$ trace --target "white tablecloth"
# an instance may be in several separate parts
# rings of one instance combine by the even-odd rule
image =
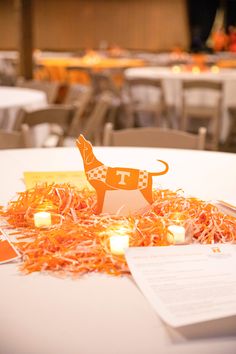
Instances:
[[[125,77],[129,78],[133,78],[137,77],[141,78],[162,79],[163,83],[164,93],[167,105],[170,107],[175,107],[177,115],[181,115],[181,105],[182,99],[181,80],[210,80],[223,82],[222,118],[221,123],[220,140],[224,143],[229,133],[229,118],[228,107],[232,106],[236,106],[236,70],[230,69],[221,70],[217,73],[215,73],[208,71],[198,73],[186,72],[182,71],[177,73],[173,72],[171,68],[151,67],[147,67],[143,68],[130,68],[125,71]],[[203,97],[199,94],[195,95],[195,102],[202,103],[202,99],[206,102],[214,102],[214,95],[209,94]]]
[[[76,280],[55,278],[45,275],[35,274],[28,276],[20,275],[15,264],[0,265],[1,296],[0,307],[0,354],[138,354],[200,354],[235,354],[236,342],[236,334],[235,317],[223,319],[177,329],[173,329],[163,323],[137,287],[131,277],[113,277],[105,275],[88,275]],[[96,157],[108,165],[142,168],[154,171],[157,166],[157,158],[169,162],[170,168],[169,174],[154,178],[154,183],[171,189],[182,188],[189,194],[206,199],[227,199],[236,200],[236,154],[212,152],[168,149],[134,148],[95,148]],[[36,149],[0,151],[1,172],[0,176],[1,202],[6,203],[16,192],[24,189],[22,177],[23,171],[37,171],[82,170],[82,161],[77,148],[58,148],[56,149]]]
[[[30,89],[10,87],[0,87],[0,127],[6,129],[12,129],[15,121],[16,116],[20,108],[23,108],[28,110],[35,109],[42,107],[47,105],[47,100],[45,92]]]
[[[36,49],[33,54],[35,60],[36,58],[53,57],[70,57],[74,55],[74,53],[72,52],[66,52],[48,51],[44,51],[38,50]],[[19,52],[15,51],[0,51],[0,60],[2,59],[11,60],[15,62],[17,62],[19,59]]]

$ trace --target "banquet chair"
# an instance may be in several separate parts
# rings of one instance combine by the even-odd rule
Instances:
[[[14,86],[16,82],[17,76],[17,66],[15,61],[11,59],[5,58],[1,58],[0,61],[0,85],[5,86]]]
[[[57,97],[59,89],[60,84],[57,82],[42,81],[36,80],[26,80],[18,79],[17,83],[16,84],[17,87],[33,89],[45,92],[47,98],[47,102],[50,104],[52,104],[56,102]]]
[[[218,148],[219,140],[220,122],[221,110],[222,96],[222,92],[223,86],[221,82],[202,80],[192,80],[188,81],[182,81],[182,110],[181,129],[185,131],[190,131],[190,119],[198,120],[200,125],[206,124],[208,127],[211,123],[211,134],[208,130],[208,134],[211,138],[208,145],[210,149],[217,150]],[[210,96],[212,101],[213,102],[209,102]],[[197,101],[196,103],[196,98],[198,95]],[[205,121],[205,124],[202,122]]]
[[[119,97],[120,93],[119,88],[118,88],[113,80],[113,77],[112,70],[92,71],[92,70],[89,72],[91,84],[95,95],[96,96],[108,91]]]
[[[87,101],[87,95],[89,99],[90,96],[91,98],[92,92],[92,91],[91,87],[79,84],[70,84],[68,87],[68,89],[63,102],[65,104],[79,104],[81,100],[83,100],[85,95]]]
[[[92,111],[89,116],[80,117],[80,122],[79,124],[80,130],[74,130],[74,134],[70,134],[70,136],[66,137],[63,144],[65,146],[74,146],[75,142],[75,138],[80,134],[82,134],[95,145],[101,145],[102,141],[102,136],[107,117],[108,117],[109,110],[112,104],[111,100],[111,96],[105,93],[99,97],[95,103]]]
[[[67,135],[72,123],[75,112],[75,107],[71,105],[50,105],[47,107],[30,111],[24,110],[26,109],[21,109],[17,117],[14,129],[19,130],[22,124],[26,124],[30,127],[32,132],[34,132],[37,147],[41,146],[45,147],[60,146],[62,143],[65,136]]]
[[[154,127],[145,127],[124,129],[118,130],[114,130],[112,123],[108,122],[105,126],[104,130],[103,141],[103,146],[128,146],[151,147],[178,148],[183,149],[190,149],[205,150],[206,128],[204,127],[199,128],[198,134],[194,134],[168,128]]]
[[[160,126],[163,124],[163,120],[166,121],[166,108],[163,89],[162,85],[162,81],[157,79],[141,78],[125,78],[125,91],[127,92],[128,106],[127,113],[128,111],[127,122],[126,127],[143,126],[149,125]],[[139,122],[137,123],[138,118]]]
[[[228,148],[235,146],[236,148],[236,106],[233,106],[228,108],[229,113],[230,123],[229,133],[225,143],[225,146]]]
[[[75,107],[75,111],[70,127],[68,131],[68,135],[77,135],[81,129],[83,124],[85,121],[84,117],[88,116],[91,112],[94,101],[93,91],[90,87],[86,87],[84,91],[80,93],[79,97],[73,102],[73,106]]]
[[[33,147],[33,143],[30,131],[27,125],[23,124],[21,127],[20,131],[12,131],[0,130],[0,149],[15,149],[22,148]]]

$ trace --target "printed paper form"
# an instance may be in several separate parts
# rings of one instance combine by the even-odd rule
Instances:
[[[131,272],[137,284],[163,320],[173,327],[177,327],[196,323],[204,321],[236,315],[236,246],[230,245],[185,245],[183,246],[152,247],[128,248],[126,252],[126,258]]]

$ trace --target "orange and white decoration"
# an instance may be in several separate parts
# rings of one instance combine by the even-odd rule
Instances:
[[[101,213],[114,214],[121,216],[127,216],[135,212],[141,211],[151,205],[153,202],[152,177],[162,175],[168,172],[169,167],[165,161],[159,160],[164,166],[164,170],[157,172],[150,172],[143,170],[119,167],[112,167],[106,166],[95,157],[91,143],[85,139],[81,134],[77,140],[77,145],[80,151],[83,160],[86,176],[89,182],[94,188],[97,194],[97,214]]]
[[[19,258],[20,256],[19,252],[16,249],[13,245],[8,239],[7,235],[5,233],[1,228],[0,231],[0,264],[3,263],[12,261]]]

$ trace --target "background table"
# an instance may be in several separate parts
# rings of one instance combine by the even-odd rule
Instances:
[[[236,90],[236,70],[231,69],[222,69],[218,72],[204,71],[198,73],[194,73],[190,71],[186,71],[174,72],[174,69],[161,67],[146,67],[142,68],[130,68],[125,71],[125,77],[130,78],[135,78],[137,77],[142,78],[159,79],[163,80],[163,86],[165,98],[167,106],[175,108],[176,114],[178,117],[181,113],[182,95],[181,80],[210,80],[223,82],[222,114],[220,137],[221,142],[225,141],[229,133],[229,118],[228,107],[235,106],[236,102],[235,94]],[[215,98],[210,94],[204,97],[205,102],[206,101],[212,102]],[[199,103],[203,102],[200,94],[196,99]]]
[[[88,57],[83,57],[78,58],[68,57],[69,58],[64,57],[52,58],[48,57],[38,59],[38,64],[46,66],[54,66],[66,68],[72,67],[75,68],[102,69],[121,68],[133,67],[140,66],[144,66],[144,60],[139,59],[125,58],[112,58],[96,56],[94,57]]]
[[[72,82],[77,80],[77,82],[84,83],[80,75],[81,71],[88,74],[91,71],[106,71],[108,70],[116,73],[130,67],[137,67],[142,66],[145,64],[144,60],[139,59],[127,58],[120,58],[104,57],[99,55],[95,51],[93,55],[86,55],[82,57],[60,57],[56,58],[52,57],[39,58],[36,62],[39,67],[42,71],[46,71],[49,79],[58,81],[67,82]],[[90,81],[87,79],[88,83]]]
[[[158,353],[165,354],[235,354],[236,336],[235,317],[174,329],[163,323],[139,290],[130,276],[115,277],[99,274],[90,274],[75,280],[58,278],[40,274],[33,274],[29,276],[23,276],[18,272],[16,264],[0,265],[1,296],[0,307],[1,330],[0,335],[0,354],[96,354],[154,354]],[[236,200],[236,154],[200,151],[142,148],[97,148],[95,150],[96,157],[108,165],[142,168],[154,171],[158,168],[157,158],[169,162],[170,168],[169,174],[154,178],[154,183],[163,187],[173,189],[182,188],[189,194],[206,199],[225,199]],[[0,151],[1,171],[0,178],[1,202],[6,203],[16,192],[24,189],[23,171],[49,171],[82,170],[82,160],[77,148],[58,148],[56,149],[33,149]]]
[[[1,128],[10,129],[13,127],[15,120],[17,114],[20,108],[29,109],[34,109],[42,107],[47,105],[47,100],[45,92],[29,89],[10,87],[0,87],[0,124]]]

